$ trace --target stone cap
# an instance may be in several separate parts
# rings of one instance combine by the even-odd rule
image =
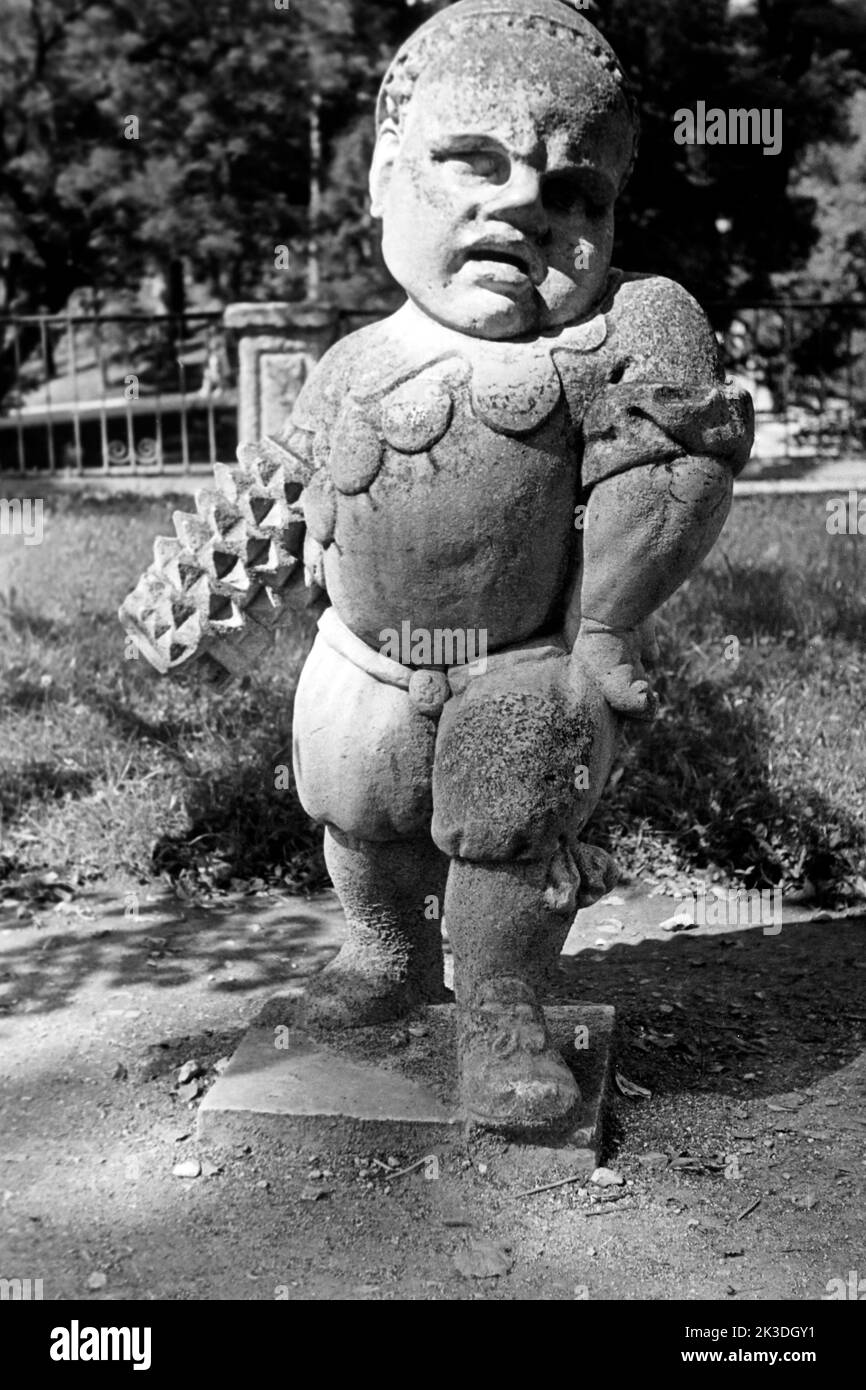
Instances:
[[[334,306],[301,302],[274,301],[270,302],[242,302],[229,305],[224,311],[223,325],[226,330],[262,332],[320,329],[330,328],[340,311]]]

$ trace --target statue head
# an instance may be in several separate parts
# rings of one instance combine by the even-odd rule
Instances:
[[[637,145],[638,117],[626,78],[611,48],[571,0],[461,0],[428,20],[401,48],[384,78],[377,111],[378,135],[370,179],[373,214],[383,219],[383,252],[388,267],[412,301],[431,318],[478,337],[504,339],[545,331],[584,317],[601,296],[611,262],[615,202],[631,170]]]

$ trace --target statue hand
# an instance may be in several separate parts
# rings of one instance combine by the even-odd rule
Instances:
[[[601,690],[612,709],[623,716],[651,721],[657,710],[657,698],[652,690],[642,663],[642,641],[646,642],[645,629],[614,630],[606,625],[589,619],[582,619],[572,653],[572,661],[590,675]]]

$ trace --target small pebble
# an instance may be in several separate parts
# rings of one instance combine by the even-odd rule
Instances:
[[[184,1179],[194,1179],[199,1177],[202,1171],[201,1164],[198,1160],[193,1159],[183,1161],[175,1165],[172,1171],[173,1176]]]
[[[617,1171],[604,1167],[600,1167],[595,1170],[591,1176],[590,1181],[598,1186],[606,1187],[613,1186],[622,1186],[626,1183],[624,1177]]]

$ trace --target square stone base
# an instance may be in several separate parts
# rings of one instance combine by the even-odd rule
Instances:
[[[297,1025],[298,999],[282,998],[271,1001],[249,1029],[226,1069],[202,1101],[198,1115],[198,1137],[211,1145],[265,1145],[270,1149],[308,1149],[316,1153],[367,1153],[371,1150],[427,1151],[468,1138],[469,1128],[461,1111],[457,1071],[455,1006],[440,1005],[419,1009],[399,1023],[330,1034],[325,1042]],[[583,1097],[583,1108],[572,1131],[552,1144],[523,1141],[506,1145],[508,1154],[521,1153],[519,1168],[524,1176],[566,1168],[569,1172],[597,1167],[601,1148],[603,1111],[610,1078],[614,1008],[578,1003],[544,1008],[553,1040],[574,1073]]]

